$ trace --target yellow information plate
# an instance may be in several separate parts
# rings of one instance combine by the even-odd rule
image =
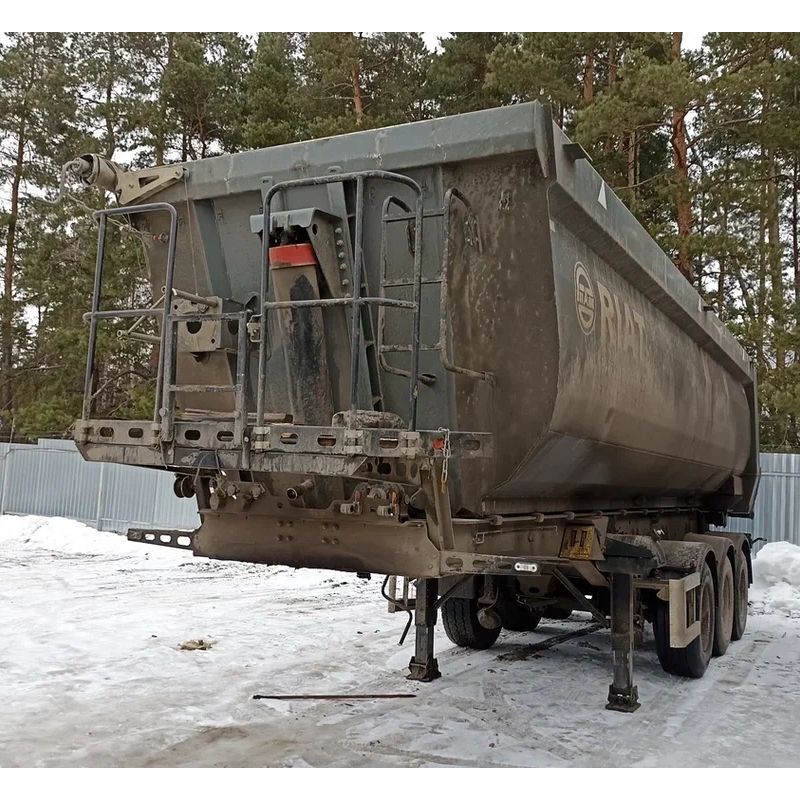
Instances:
[[[593,545],[595,540],[595,528],[592,526],[572,526],[566,528],[563,535],[560,553],[561,557],[584,560],[590,560],[592,556]]]

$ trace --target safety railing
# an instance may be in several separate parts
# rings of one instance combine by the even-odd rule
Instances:
[[[362,315],[362,307],[372,305],[407,309],[413,311],[410,348],[411,360],[409,375],[409,430],[416,430],[418,397],[421,307],[423,205],[422,190],[418,183],[407,176],[382,170],[368,170],[354,173],[337,173],[326,176],[303,178],[276,183],[267,190],[263,203],[262,242],[262,266],[260,300],[260,334],[258,363],[256,425],[262,427],[265,417],[265,401],[267,346],[267,314],[268,310],[314,307],[346,306],[352,308],[351,329],[350,412],[356,412],[358,401]],[[298,187],[323,185],[353,181],[356,185],[355,220],[351,293],[344,297],[289,301],[268,301],[270,289],[269,245],[272,200],[277,193]],[[417,196],[414,213],[415,226],[413,252],[414,259],[412,300],[391,299],[384,296],[362,296],[363,269],[364,189],[366,180],[382,180],[400,183],[410,188]]]
[[[169,203],[157,202],[135,206],[127,206],[98,210],[93,215],[98,222],[98,241],[91,311],[83,317],[89,320],[89,337],[81,422],[87,423],[91,417],[96,397],[92,390],[95,376],[98,322],[102,320],[147,317],[164,317],[164,308],[123,309],[111,311],[101,311],[103,273],[105,261],[107,222],[111,217],[158,212],[169,213],[170,220],[164,290],[164,297],[169,299],[172,295],[176,251],[178,216],[175,207]],[[159,356],[156,383],[153,421],[154,425],[160,423],[164,382],[164,359]],[[160,353],[164,354],[167,337],[167,326],[162,324],[160,334]]]
[[[445,192],[441,214],[443,221],[443,252],[441,270],[437,278],[421,278],[422,285],[440,285],[439,322],[439,335],[436,344],[416,344],[419,351],[439,351],[444,370],[493,383],[495,378],[492,372],[478,371],[456,365],[449,354],[447,296],[451,257],[450,230],[454,200],[462,204],[468,215],[468,223],[472,230],[469,241],[482,253],[482,244],[477,219],[466,197],[457,188],[450,188]],[[387,289],[407,288],[413,284],[408,275],[390,279],[388,272],[388,224],[408,220],[411,210],[400,198],[389,196],[384,201],[381,214],[380,283],[381,297],[385,297]],[[386,353],[410,352],[411,345],[399,343],[385,343],[386,318],[384,304],[379,309],[377,346],[381,368],[386,372],[408,378],[410,371],[388,364]],[[393,204],[406,214],[393,215],[389,213]]]
[[[153,416],[153,426],[162,442],[171,442],[174,437],[176,393],[206,393],[229,392],[234,394],[234,418],[233,443],[242,445],[247,419],[246,397],[247,375],[247,323],[250,312],[246,310],[215,313],[172,313],[172,297],[180,297],[202,305],[210,305],[210,299],[174,289],[174,282],[178,217],[175,206],[161,202],[98,210],[94,215],[99,224],[94,286],[91,311],[83,316],[89,323],[89,338],[81,422],[86,426],[92,417],[95,401],[99,393],[92,390],[96,368],[97,330],[99,321],[133,318],[137,321],[125,333],[143,341],[158,342],[159,350]],[[101,310],[103,275],[105,263],[107,220],[112,217],[165,211],[170,217],[166,265],[161,308],[157,303],[145,308]],[[234,321],[237,325],[236,376],[234,384],[177,384],[177,339],[178,327],[181,323],[202,322],[217,322],[224,323]],[[160,321],[160,334],[158,338],[136,332],[135,328],[146,318],[155,318]]]
[[[447,280],[451,259],[450,226],[454,200],[464,205],[473,228],[474,245],[481,249],[480,235],[474,213],[465,197],[453,187],[443,197],[443,209],[432,213],[443,216],[443,255],[440,275],[424,280],[422,272],[423,227],[423,202],[421,185],[408,176],[378,169],[277,182],[268,189],[263,201],[262,248],[258,358],[255,425],[259,427],[265,424],[267,341],[267,314],[274,310],[310,307],[352,307],[350,326],[350,411],[357,411],[360,375],[363,313],[367,307],[378,307],[377,335],[374,342],[380,369],[409,379],[409,430],[416,431],[421,351],[438,350],[445,370],[492,382],[494,375],[454,365],[449,354],[447,330]],[[124,334],[159,345],[152,428],[165,443],[173,440],[177,393],[230,392],[234,394],[234,443],[242,444],[248,419],[247,397],[248,325],[250,311],[186,314],[172,313],[172,296],[183,297],[207,304],[209,299],[174,289],[178,215],[173,204],[158,202],[106,209],[94,212],[99,224],[95,277],[91,311],[85,315],[90,327],[81,422],[89,423],[98,393],[92,391],[95,378],[98,324],[101,320],[136,318],[135,324]],[[354,182],[356,189],[351,292],[343,297],[296,300],[270,301],[271,281],[269,254],[272,203],[277,194],[292,188]],[[101,311],[103,276],[108,218],[160,212],[169,214],[170,220],[162,308],[156,303],[147,308]],[[237,322],[236,382],[222,385],[176,383],[178,325],[184,322]],[[395,182],[410,188],[417,199],[413,206],[393,194],[385,199],[381,212],[379,295],[365,294],[364,235],[365,185],[368,180]],[[387,225],[404,220],[413,223],[413,274],[389,280]],[[440,284],[440,322],[438,342],[432,345],[420,344],[422,285]],[[385,311],[391,307],[412,311],[411,335],[409,344],[385,344]],[[411,362],[408,370],[390,365],[384,355],[391,352],[410,352]],[[161,322],[159,337],[135,331],[136,327],[146,318],[156,318]],[[387,289],[411,288],[411,300],[387,297]],[[402,213],[390,215],[393,206]]]

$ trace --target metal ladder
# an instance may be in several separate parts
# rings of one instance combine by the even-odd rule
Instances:
[[[444,246],[440,276],[433,278],[420,278],[421,285],[440,285],[440,320],[438,341],[434,344],[416,344],[417,351],[440,351],[442,365],[448,371],[493,383],[494,379],[493,373],[474,370],[455,365],[449,354],[447,330],[447,278],[450,267],[450,236],[451,212],[454,199],[461,203],[469,215],[469,223],[473,229],[471,234],[480,254],[483,250],[476,216],[465,196],[457,188],[450,188],[445,192],[441,214],[443,218],[443,236]],[[407,288],[415,283],[407,275],[390,281],[388,275],[388,224],[397,222],[408,221],[415,218],[407,204],[395,196],[389,196],[383,203],[381,219],[380,294],[385,299],[387,289]],[[385,353],[409,352],[413,346],[406,344],[385,344],[386,305],[379,305],[378,318],[378,354],[381,368],[389,373],[404,377],[410,377],[409,371],[390,365],[386,359]],[[401,209],[402,213],[393,215],[389,213],[393,204]],[[425,375],[420,379],[426,383]]]
[[[234,393],[234,416],[233,435],[230,444],[234,447],[242,448],[247,420],[246,398],[248,349],[247,332],[247,323],[250,311],[244,310],[240,311],[214,314],[174,314],[169,312],[164,315],[164,329],[169,332],[166,338],[166,349],[161,351],[166,362],[164,373],[163,404],[159,410],[162,417],[161,426],[161,440],[167,442],[173,441],[175,416],[176,396],[178,392],[189,393]],[[177,333],[179,324],[195,321],[202,322],[226,322],[235,320],[237,324],[236,375],[235,384],[180,384],[176,382],[177,364]]]
[[[422,249],[423,207],[422,190],[418,183],[405,175],[381,170],[367,170],[353,173],[336,173],[325,176],[295,179],[273,184],[266,193],[263,203],[262,240],[262,266],[260,300],[260,332],[257,387],[256,427],[262,427],[265,419],[265,408],[267,312],[274,309],[341,306],[352,307],[350,345],[351,350],[350,411],[357,412],[362,327],[370,333],[372,325],[364,326],[364,316],[368,316],[368,306],[404,308],[412,311],[411,351],[411,369],[405,374],[409,379],[409,430],[416,431],[418,396],[419,368],[420,305],[422,278]],[[318,186],[349,181],[356,182],[355,225],[353,251],[352,293],[346,297],[272,302],[268,300],[270,290],[269,245],[272,200],[278,192],[302,186]],[[410,188],[416,195],[415,211],[414,264],[412,281],[413,301],[387,298],[382,290],[381,296],[365,296],[367,288],[363,263],[364,190],[367,179],[397,182]],[[364,339],[363,343],[367,349],[377,346],[374,339]],[[382,402],[382,397],[373,395],[371,403]],[[379,385],[371,380],[371,386]]]
[[[133,317],[136,321],[129,331],[133,331],[142,320],[149,317],[160,319],[159,354],[155,393],[152,430],[154,436],[161,442],[170,442],[174,439],[175,401],[177,393],[233,392],[235,396],[232,446],[242,447],[247,420],[246,397],[247,373],[247,323],[250,312],[246,310],[214,314],[172,314],[172,298],[183,296],[198,302],[208,299],[175,290],[174,281],[178,217],[177,211],[171,203],[158,202],[147,204],[104,209],[94,212],[93,217],[98,220],[98,242],[91,312],[84,315],[90,325],[81,424],[88,428],[98,393],[91,392],[96,368],[97,333],[98,321]],[[166,269],[161,308],[157,303],[147,308],[101,311],[102,283],[105,261],[107,220],[112,217],[165,211],[170,217]],[[226,322],[236,320],[238,325],[237,335],[236,384],[219,385],[199,384],[180,384],[176,382],[177,362],[177,335],[179,323],[215,321]],[[138,334],[133,337],[152,342],[148,335]]]

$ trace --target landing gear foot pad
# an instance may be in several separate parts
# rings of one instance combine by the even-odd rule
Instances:
[[[611,710],[628,713],[635,712],[641,705],[638,701],[638,686],[633,686],[629,691],[616,689],[612,684],[609,688],[608,701],[605,707],[607,710]]]
[[[424,682],[429,682],[442,676],[438,668],[438,662],[436,658],[430,659],[426,662],[419,662],[412,658],[409,664],[409,674],[406,679]]]

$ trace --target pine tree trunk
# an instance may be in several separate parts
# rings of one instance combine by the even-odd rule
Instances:
[[[689,245],[689,241],[692,231],[692,215],[688,173],[687,143],[685,125],[686,108],[673,108],[671,125],[672,129],[671,141],[674,159],[674,173],[676,217],[678,235],[677,252],[677,265],[689,282],[693,282],[693,272]],[[672,36],[672,54],[674,60],[681,60],[682,33],[676,31]]]
[[[638,147],[636,130],[634,129],[628,134],[627,141],[627,181],[631,199],[636,199],[636,183],[637,161],[637,151]]]
[[[792,259],[794,279],[795,323],[800,329],[800,233],[798,229],[798,192],[800,192],[800,165],[798,155],[795,154],[793,160],[792,205]],[[795,361],[800,361],[800,354],[795,351]]]
[[[160,166],[164,164],[166,152],[167,124],[167,101],[164,86],[164,80],[173,58],[174,46],[174,34],[168,32],[167,37],[167,49],[166,64],[160,76],[158,106],[159,111],[158,118],[156,122],[155,143],[154,151],[155,159],[155,165]]]
[[[756,346],[757,363],[760,369],[759,379],[763,379],[763,371],[766,366],[765,349],[765,336],[766,320],[768,315],[766,277],[768,260],[766,254],[766,216],[765,212],[766,204],[766,187],[763,183],[760,190],[759,227],[759,255],[757,317],[755,342]],[[761,151],[761,164],[765,159],[765,155],[763,145]]]
[[[704,272],[705,256],[704,247],[706,243],[707,219],[707,197],[706,193],[701,193],[699,200],[699,225],[697,230],[698,236],[697,245],[695,249],[695,262],[696,266],[695,275],[699,287],[702,287],[702,283],[704,276]],[[706,155],[701,151],[699,155],[700,179],[699,178],[700,186],[706,186]]]
[[[590,105],[593,101],[594,95],[595,62],[593,53],[588,53],[585,57],[585,65],[583,87],[583,97],[585,105]]]
[[[617,79],[617,59],[618,57],[616,43],[616,34],[610,34],[608,49],[608,65],[607,90],[610,94],[614,89]],[[603,148],[605,154],[607,155],[613,152],[614,148],[614,141],[610,136],[605,142]]]
[[[618,57],[615,34],[611,34],[609,42],[608,80],[607,84],[609,91],[612,91],[617,81],[617,74],[618,66],[617,61]]]
[[[360,62],[357,56],[353,66],[352,77],[353,95],[356,123],[359,127],[362,123],[364,118],[363,99],[360,78]]]
[[[776,371],[781,372],[786,367],[785,347],[782,339],[785,326],[785,304],[779,229],[779,205],[778,166],[774,148],[767,148],[766,153],[767,180],[766,193],[767,206],[766,211],[766,219],[768,258],[772,296],[772,310],[774,329],[773,334],[775,341]]]
[[[728,240],[728,220],[729,210],[728,201],[726,197],[723,207],[722,216],[722,226],[724,241],[724,248],[719,258],[719,271],[717,287],[717,313],[721,320],[724,318],[725,302],[725,291],[727,264]],[[727,164],[727,152],[725,172],[727,185],[729,170]]]
[[[20,119],[17,135],[17,144],[13,169],[10,196],[10,210],[6,235],[6,246],[3,281],[4,289],[2,323],[2,391],[0,395],[0,404],[3,411],[13,411],[14,390],[12,374],[13,366],[13,329],[14,309],[13,298],[17,235],[19,219],[19,197],[24,168],[25,147],[27,131],[27,109],[24,104],[20,112]]]
[[[115,80],[116,54],[116,41],[113,34],[109,34],[108,41],[109,61],[107,65],[107,72],[105,90],[105,102],[106,108],[105,115],[106,129],[105,158],[112,159],[116,149],[116,141],[114,121],[110,112],[113,95],[113,91]]]
[[[798,157],[796,153],[793,158],[792,183],[792,261],[794,277],[795,323],[800,328],[800,244],[798,230],[798,180]],[[793,446],[797,448],[798,440],[798,428],[796,415],[791,415],[791,431]],[[800,355],[796,349],[793,356],[796,365],[800,359]]]

